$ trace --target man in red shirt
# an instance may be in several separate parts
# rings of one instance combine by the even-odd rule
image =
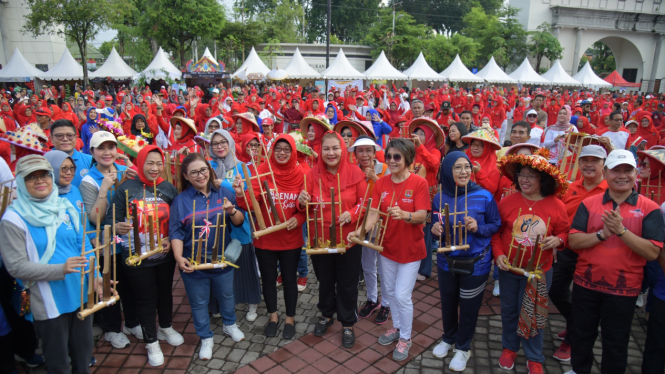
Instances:
[[[446,129],[453,123],[459,122],[459,117],[456,113],[451,110],[451,103],[448,101],[444,101],[441,105],[441,111],[436,114],[435,118],[437,122],[442,128]]]
[[[663,246],[663,219],[659,205],[634,190],[637,173],[635,158],[631,152],[626,150],[614,150],[608,156],[605,162],[604,174],[609,188],[604,193],[589,197],[582,201],[575,214],[569,237],[569,247],[579,254],[575,272],[572,297],[573,335],[572,357],[571,362],[573,371],[578,374],[590,374],[594,359],[593,349],[598,333],[598,325],[602,330],[602,350],[601,373],[622,373],[626,371],[628,346],[637,297],[640,293],[643,276],[643,268],[647,261],[656,260]]]

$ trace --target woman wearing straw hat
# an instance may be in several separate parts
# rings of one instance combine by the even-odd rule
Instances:
[[[548,288],[551,283],[553,255],[551,251],[563,249],[568,236],[569,224],[565,205],[558,197],[565,195],[569,183],[556,167],[540,155],[510,155],[502,158],[498,163],[502,173],[515,183],[518,192],[505,197],[499,204],[502,225],[500,230],[492,238],[491,245],[494,258],[499,269],[499,277],[501,285],[502,344],[504,349],[499,360],[499,367],[509,370],[513,368],[521,344],[527,360],[527,366],[530,373],[543,373],[542,366],[545,360],[543,353],[543,329],[547,319]],[[531,276],[525,277],[524,271],[515,270],[511,271],[508,264],[512,264],[512,268],[521,268],[538,275],[539,279]]]

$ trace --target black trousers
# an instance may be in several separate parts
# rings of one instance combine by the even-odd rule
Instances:
[[[485,286],[488,278],[488,274],[478,275],[458,275],[451,272],[439,269],[439,274],[438,278],[440,294],[442,314],[442,320],[444,332],[442,339],[446,343],[455,345],[456,349],[464,351],[470,351],[471,342],[475,332],[479,310],[483,300]]]
[[[14,278],[9,274],[4,266],[0,266],[0,304],[2,307],[12,331],[6,338],[10,340],[11,361],[14,362],[14,354],[16,354],[25,360],[30,360],[34,355],[39,342],[36,335],[33,323],[18,315],[11,301],[12,296],[14,292],[20,292],[20,289],[15,291],[15,287],[19,287],[15,282]]]
[[[644,354],[643,356],[642,371],[643,374],[663,374],[665,371],[665,301],[658,298],[654,297],[649,317],[647,335]]]
[[[357,310],[358,291],[362,252],[362,246],[354,245],[343,254],[331,254],[315,255],[311,257],[314,270],[319,283],[319,301],[317,306],[324,318],[331,318],[337,312],[337,320],[341,322],[343,327],[351,327],[358,321]]]
[[[55,318],[43,321],[35,321],[35,328],[39,337],[42,342],[42,348],[47,369],[49,374],[85,374],[90,373],[89,366],[93,351],[92,320],[94,319],[90,316],[81,321],[77,316],[77,311],[63,314]]]
[[[127,277],[124,262],[120,253],[111,256],[109,260],[112,261],[114,256],[116,257],[116,275],[115,280],[113,277],[113,266],[111,262],[111,279],[114,280],[118,281],[117,287],[117,291],[120,297],[120,302],[107,307],[96,313],[100,314],[99,325],[105,332],[113,332],[117,333],[122,331],[122,315],[124,312],[125,324],[128,328],[133,328],[139,325],[138,314],[137,316],[135,297],[132,289],[129,285],[130,281]],[[100,265],[102,269],[106,260],[105,256],[100,256]],[[119,304],[122,303],[122,310]],[[139,295],[142,297],[146,295]]]
[[[550,287],[549,296],[550,299],[560,312],[566,321],[566,335],[565,342],[570,344],[574,335],[573,329],[572,308],[572,296],[570,288],[572,283],[577,261],[578,254],[567,248],[558,252],[557,262],[553,263],[553,267],[552,283]]]
[[[286,310],[286,316],[291,317],[295,316],[298,295],[297,282],[297,268],[301,253],[300,247],[294,249],[284,250],[268,250],[255,247],[255,253],[261,274],[262,292],[267,308],[268,313],[273,313],[277,311],[277,290],[276,281],[278,274],[278,261],[280,265]]]
[[[159,323],[160,327],[165,328],[171,327],[173,308],[172,289],[175,266],[175,261],[171,255],[168,261],[158,265],[143,267],[131,267],[124,265],[125,271],[134,295],[136,295],[135,303],[137,316],[143,332],[143,339],[145,343],[149,344],[157,341],[157,330],[155,318],[156,314],[159,318]]]
[[[606,374],[624,374],[627,366],[627,357],[630,334],[637,296],[622,296],[603,293],[574,284],[572,293],[574,328],[574,338],[572,342],[571,359],[572,369],[578,374],[590,374],[594,359],[593,349],[598,333],[599,324],[602,331],[602,350],[601,373]]]

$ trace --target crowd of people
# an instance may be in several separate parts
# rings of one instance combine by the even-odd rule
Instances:
[[[313,334],[321,338],[336,319],[341,325],[341,347],[352,348],[356,339],[354,324],[366,317],[378,325],[389,323],[377,343],[394,346],[392,359],[401,363],[409,357],[414,316],[412,296],[416,283],[431,278],[435,255],[444,334],[432,353],[441,359],[453,351],[450,370],[465,371],[487,283],[493,282],[493,295],[500,297],[503,350],[496,365],[511,371],[522,347],[529,374],[543,373],[544,330],[551,302],[567,320],[554,359],[571,362],[571,373],[591,374],[599,326],[602,330],[601,373],[623,373],[627,369],[629,340],[636,306],[647,308],[648,327],[641,372],[662,374],[665,369],[665,256],[663,252],[665,204],[665,96],[637,92],[486,87],[465,89],[431,84],[427,89],[378,85],[320,91],[310,83],[306,88],[291,84],[191,87],[180,81],[160,88],[115,86],[110,81],[99,89],[77,86],[71,91],[46,85],[36,94],[19,87],[0,93],[0,183],[14,192],[0,223],[0,279],[0,374],[16,372],[15,359],[33,367],[45,363],[49,373],[87,373],[94,362],[92,321],[104,331],[102,338],[116,348],[129,346],[128,334],[144,341],[150,366],[164,364],[161,344],[182,345],[185,339],[172,325],[174,273],[179,271],[189,300],[194,327],[201,341],[198,357],[204,361],[212,358],[215,332],[210,327],[211,318],[222,318],[223,333],[238,343],[246,338],[237,323],[236,309],[250,322],[258,317],[261,300],[267,308],[266,335],[294,339],[298,292],[306,289],[309,258],[318,282],[318,315]],[[81,277],[80,272],[89,270],[92,249],[104,245],[105,237],[113,239],[115,251],[99,258],[100,268],[116,263],[111,279]],[[93,288],[100,294],[120,296],[120,301],[82,319],[77,317]],[[274,217],[284,228],[255,236],[259,217]],[[217,242],[234,265],[201,270],[197,266],[217,260]],[[130,203],[153,220],[160,230],[131,221]],[[131,266],[132,253],[146,253],[154,241],[163,250]],[[328,246],[344,249],[308,256],[306,249]],[[359,304],[359,282],[366,283],[367,300]],[[285,313],[278,309],[278,287],[283,289]],[[40,339],[43,356],[35,353]],[[214,231],[221,218],[227,224]],[[369,242],[381,243],[381,253]],[[273,199],[254,199],[269,193]],[[103,231],[112,226],[115,237]]]

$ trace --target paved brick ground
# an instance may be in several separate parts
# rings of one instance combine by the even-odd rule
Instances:
[[[137,373],[160,374],[192,373],[197,374],[246,373],[267,372],[271,374],[290,373],[400,373],[406,374],[450,372],[448,366],[453,354],[444,359],[435,358],[431,352],[440,339],[442,330],[436,267],[433,270],[433,278],[416,284],[414,292],[414,336],[409,359],[397,364],[391,359],[393,346],[384,347],[377,344],[377,337],[391,326],[390,322],[381,326],[372,323],[375,315],[356,324],[356,345],[351,349],[341,348],[341,326],[337,321],[323,338],[314,337],[311,333],[317,320],[318,285],[310,266],[307,289],[299,295],[296,316],[296,338],[289,341],[281,339],[282,324],[277,338],[267,338],[261,334],[268,320],[264,303],[259,305],[257,320],[251,323],[245,320],[247,305],[238,305],[236,311],[239,326],[246,336],[246,341],[237,343],[223,334],[221,319],[212,319],[215,344],[211,361],[198,360],[198,340],[191,319],[191,312],[182,282],[177,274],[174,283],[174,328],[184,334],[185,344],[175,348],[165,343],[160,344],[165,356],[165,364],[155,368],[148,365],[144,344],[130,336],[131,346],[120,350],[101,340],[96,343],[95,352],[97,363],[92,369],[95,374]],[[493,285],[490,276],[472,347],[472,354],[465,373],[509,373],[498,368],[497,361],[502,349],[501,340],[500,303],[491,293]],[[570,366],[561,364],[551,357],[560,343],[555,335],[565,327],[563,319],[553,307],[545,331],[544,353],[547,358],[545,373],[561,373],[570,370]],[[638,311],[633,320],[627,373],[640,373],[641,359],[646,337],[646,322],[644,312]],[[521,350],[514,372],[525,373],[525,359]],[[596,364],[593,373],[599,373],[601,346],[597,341],[595,350]],[[45,374],[45,368],[28,369],[20,364],[20,373]],[[363,303],[366,299],[365,285],[361,284],[359,301]],[[280,291],[278,303],[281,316],[286,311]],[[100,337],[101,331],[96,328],[96,340]]]

